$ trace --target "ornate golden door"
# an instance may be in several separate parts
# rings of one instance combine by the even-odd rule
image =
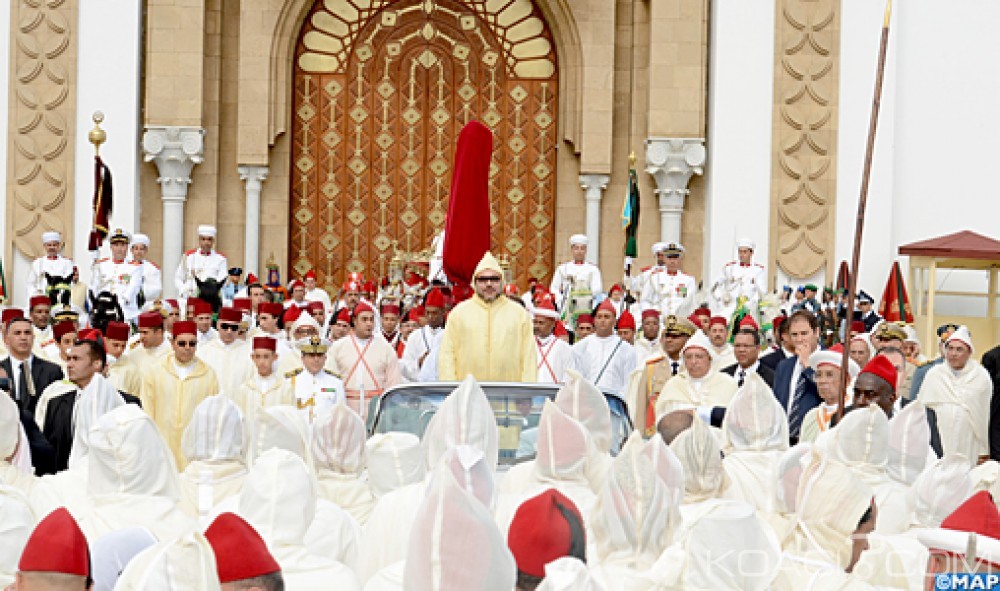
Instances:
[[[490,182],[493,252],[510,256],[517,281],[522,287],[530,276],[547,278],[552,271],[554,233],[557,89],[556,55],[550,33],[532,0],[318,0],[306,20],[297,46],[292,136],[290,263],[297,276],[315,268],[320,284],[334,289],[348,272],[362,272],[369,277],[384,276],[395,252],[424,251],[444,226],[455,143],[463,124],[477,118],[495,133]]]

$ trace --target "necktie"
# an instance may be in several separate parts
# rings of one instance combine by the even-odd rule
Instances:
[[[801,422],[802,418],[799,411],[801,400],[804,395],[807,385],[811,381],[812,375],[812,368],[806,368],[800,372],[798,380],[795,387],[794,395],[788,416],[789,436],[797,439],[800,432]]]
[[[738,387],[742,387],[744,383],[746,373],[744,369],[740,368],[739,372],[738,381]]]
[[[15,362],[12,358],[12,363],[18,363],[13,368],[12,385],[14,388],[13,392],[14,398],[20,405],[23,394],[26,390],[26,386],[24,383],[24,375],[22,370],[23,362],[19,363]]]
[[[677,375],[679,367],[679,363],[676,361],[672,361],[671,364],[672,371],[672,375]]]

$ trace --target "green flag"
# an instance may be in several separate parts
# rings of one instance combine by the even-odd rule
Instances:
[[[0,260],[0,303],[6,302],[8,298],[7,287],[4,269],[2,260]]]
[[[622,226],[625,231],[626,237],[624,251],[624,256],[633,258],[637,256],[638,250],[637,235],[640,209],[640,199],[637,176],[634,167],[630,167],[628,189],[624,202],[622,212]]]

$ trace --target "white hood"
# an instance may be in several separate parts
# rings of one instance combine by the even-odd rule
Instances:
[[[969,461],[962,454],[947,454],[930,466],[915,480],[910,492],[910,496],[915,524],[925,527],[937,528],[946,517],[950,514],[973,493],[973,483],[970,476]]]
[[[592,577],[586,564],[576,557],[563,556],[545,565],[545,577],[538,587],[536,591],[605,591],[605,587]]]
[[[482,503],[464,490],[447,466],[439,465],[434,473],[412,529],[405,566],[404,589],[408,591],[448,591],[470,589],[486,591],[510,591],[514,588],[516,576],[516,564],[489,512]]]
[[[182,443],[182,451],[189,461],[244,461],[244,428],[242,415],[238,406],[227,397],[216,395],[204,399],[196,408],[191,420],[184,432]]]
[[[865,408],[858,408],[845,415],[842,420],[832,431],[833,439],[830,450],[832,459],[848,466],[871,486],[876,486],[886,480],[886,467],[888,459],[889,423],[884,411],[876,405],[872,404]]]
[[[346,406],[342,398],[331,409],[322,411],[313,423],[311,445],[314,463],[317,473],[325,471],[348,475],[360,475],[365,467],[365,446],[366,434],[365,425],[358,414]]]
[[[757,515],[753,507],[743,502],[720,502],[692,526],[686,545],[687,564],[683,588],[688,590],[723,591],[763,591],[768,589],[776,576],[781,562],[781,547],[776,537],[766,522]]]
[[[278,449],[290,451],[303,460],[311,469],[312,463],[309,441],[309,426],[302,414],[295,408],[285,405],[279,405],[262,408],[256,417],[251,454],[251,458],[257,458],[270,449]]]
[[[777,401],[767,384],[755,373],[750,373],[746,377],[743,385],[736,393],[727,408],[722,427],[734,451],[785,451],[788,447],[788,429],[785,411]]]
[[[498,460],[498,433],[495,415],[483,390],[470,374],[461,383],[442,403],[428,425],[423,437],[422,444],[425,450],[428,470],[433,470],[437,462],[450,447],[460,445],[471,445],[482,450],[495,471]]]
[[[606,399],[599,389],[588,381],[577,371],[571,369],[566,371],[566,381],[556,394],[555,401],[556,405],[565,413],[585,426],[590,434],[598,450],[607,453],[611,446],[612,430],[609,407]]]
[[[411,433],[392,432],[384,434],[377,434],[371,437],[366,444],[368,475],[368,483],[377,498],[404,486],[423,480],[425,473],[425,461],[419,438]]]
[[[131,560],[122,573],[116,587],[116,591],[215,591],[221,589],[218,577],[215,556],[212,548],[205,537],[199,532],[192,532],[182,537],[158,543],[140,553]]]
[[[13,582],[20,556],[36,524],[34,515],[30,507],[28,498],[18,490],[7,486],[0,486],[0,585],[7,585]],[[0,393],[0,397],[10,399],[6,393]]]
[[[103,536],[91,544],[92,566],[92,576],[94,583],[93,591],[112,591],[126,566],[141,552],[157,543],[155,536],[147,529],[140,527],[134,527],[116,531]]]
[[[177,500],[179,495],[178,477],[172,454],[152,420],[145,412],[135,405],[124,405],[104,414],[90,431],[90,439],[88,491],[92,497],[119,495],[137,495],[156,496]]]
[[[95,374],[88,385],[81,393],[74,406],[73,415],[74,438],[68,463],[71,468],[85,461],[89,451],[89,439],[91,430],[101,417],[111,410],[125,405],[124,401],[114,386],[99,374]]]
[[[256,529],[272,548],[283,546],[301,546],[307,531],[314,518],[316,507],[316,485],[302,458],[284,449],[272,449],[260,455],[246,478],[239,500],[239,513]]]
[[[595,505],[590,524],[594,534],[598,560],[603,566],[613,561],[638,570],[648,569],[671,543],[674,531],[680,522],[679,505],[683,496],[683,489],[668,484],[664,477],[675,479],[681,470],[680,465],[658,435],[644,445],[640,432],[635,431],[613,463],[613,469]],[[644,453],[645,447],[659,447],[659,451]],[[653,458],[659,459],[661,466],[656,465]]]
[[[0,398],[0,463],[3,463],[12,456],[18,447],[20,427],[21,427],[19,410],[16,404],[5,391]]]
[[[447,468],[460,486],[470,495],[481,502],[487,510],[492,511],[495,503],[495,486],[494,473],[482,450],[472,446],[460,445],[449,449],[440,460],[441,465]]]
[[[576,481],[587,483],[586,475],[588,459],[593,445],[588,432],[583,425],[565,413],[553,401],[545,400],[538,427],[538,437],[535,473],[540,481]]]
[[[905,406],[889,420],[889,436],[887,466],[888,475],[897,482],[908,486],[913,484],[916,479],[926,466],[930,447],[931,432],[926,417],[926,407],[918,400]]]
[[[775,505],[775,512],[782,514],[795,514],[797,507],[797,494],[802,476],[811,458],[812,446],[808,443],[800,443],[785,452],[778,463],[776,477],[777,481]]]
[[[671,450],[675,453],[683,467],[685,478],[685,503],[696,502],[716,497],[728,486],[728,479],[723,468],[720,447],[717,439],[701,419],[695,418],[689,428],[679,434],[670,445]]]

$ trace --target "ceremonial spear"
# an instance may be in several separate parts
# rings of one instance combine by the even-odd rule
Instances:
[[[860,253],[871,172],[880,107],[884,76],[892,7],[892,0],[887,0],[878,58],[873,101],[871,110],[869,127],[856,220],[852,260],[846,306],[847,320],[845,339],[849,342],[850,321],[853,317],[854,304],[857,287]],[[842,384],[840,394],[840,402],[836,416],[838,424],[843,415],[849,378],[849,346],[843,348],[841,366]]]

